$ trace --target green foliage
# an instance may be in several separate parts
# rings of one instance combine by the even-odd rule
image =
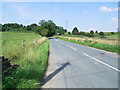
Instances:
[[[94,34],[94,31],[92,30],[91,29],[90,34]]]
[[[98,34],[98,31],[95,31],[96,34]]]
[[[90,33],[87,33],[86,31],[85,36],[90,37],[94,37],[94,35]]]
[[[71,35],[71,32],[68,32],[69,35]]]
[[[99,31],[99,35],[102,37],[106,36],[103,34],[105,33],[101,31],[100,33]]]
[[[56,29],[57,27],[56,31],[56,35],[57,34],[61,35],[68,31],[65,31],[67,30],[62,27],[58,26],[57,26]]]
[[[58,33],[60,34],[58,35],[61,35],[65,33],[66,31],[67,33],[67,30],[60,26],[56,26],[56,25],[52,20],[44,21],[46,20],[42,20],[38,23],[40,24],[38,25],[34,23],[30,25],[24,26],[22,24],[12,23],[2,24],[4,25],[0,24],[0,28],[1,26],[2,28],[0,31],[6,31],[21,32],[33,32],[38,33],[43,36],[49,37],[54,35]]]
[[[77,28],[76,26],[75,28],[73,28],[72,34],[74,35],[78,35],[79,33],[78,29]]]
[[[111,34],[116,34],[113,32],[111,32]]]
[[[40,33],[42,36],[46,36],[49,37],[54,35],[57,34],[61,35],[65,33],[66,32],[68,31],[63,28],[64,27],[56,26],[55,24],[52,20],[44,21],[46,20],[42,20],[39,22],[40,28]],[[46,32],[48,29],[48,33],[46,33],[46,35],[41,34],[43,33],[43,29],[45,32],[45,29],[47,29]]]
[[[46,35],[47,37],[54,35],[55,33],[56,28],[54,27],[56,27],[55,23],[51,20],[45,21],[46,20],[42,20],[38,23],[40,24],[40,33],[39,31],[40,35],[42,35],[44,34],[42,34],[44,29],[46,32],[48,30],[48,33]],[[47,30],[45,30],[46,28]],[[42,30],[42,29],[43,29],[43,30]],[[44,36],[45,36],[45,35],[44,35]]]
[[[80,30],[80,35],[85,35],[85,32],[81,31]]]
[[[48,36],[48,29],[41,29],[40,34],[40,35],[44,36]]]

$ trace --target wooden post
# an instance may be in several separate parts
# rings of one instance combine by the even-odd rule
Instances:
[[[22,40],[22,48],[26,47],[25,46],[25,42],[24,44],[25,40]]]

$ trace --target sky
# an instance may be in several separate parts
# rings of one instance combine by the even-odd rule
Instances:
[[[91,30],[98,31],[107,31],[105,32],[112,31],[117,31],[118,23],[118,2],[2,2],[2,9],[0,9],[0,11],[3,13],[1,14],[0,12],[0,16],[2,15],[2,19],[0,19],[0,23],[4,24],[5,23],[17,23],[25,25],[36,23],[38,24],[40,20],[53,20],[53,21],[56,25],[61,26],[65,28],[69,31],[72,31],[74,27],[76,27],[80,30],[78,31],[85,31],[87,32]],[[67,28],[66,26],[66,20],[67,22]]]

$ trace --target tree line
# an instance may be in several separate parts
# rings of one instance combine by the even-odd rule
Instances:
[[[89,37],[99,36],[98,35],[101,37],[105,37],[105,36],[104,32],[100,31],[99,33],[96,29],[96,31],[90,30],[90,32],[86,32],[80,31],[79,33],[79,31],[76,26],[75,28],[73,28],[72,32],[68,32],[68,34],[79,35],[83,35]],[[111,34],[116,34],[113,32],[111,32]]]
[[[67,32],[67,30],[60,26],[58,26],[51,20],[44,21],[46,20],[44,20],[40,20],[40,23],[39,21],[38,25],[35,23],[34,23],[30,25],[25,26],[25,25],[15,23],[11,23],[3,24],[4,25],[0,24],[0,31],[4,31],[2,32],[6,31],[10,31],[23,32],[33,32],[38,33],[42,36],[44,36],[49,37],[54,35],[57,34],[61,35]]]
[[[70,34],[69,35],[73,34],[71,35],[83,35],[89,37],[91,37],[98,36],[98,35],[102,37],[106,37],[105,36],[104,32],[101,31],[101,32],[91,30],[90,32],[86,32],[80,31],[79,33],[79,29],[78,31],[77,27],[73,28],[72,32],[67,32],[67,30],[60,26],[58,26],[51,20],[46,20],[48,21],[42,20],[40,20],[38,24],[38,25],[35,23],[25,26],[25,25],[15,23],[11,23],[3,24],[4,25],[0,24],[0,31],[9,31],[24,32],[33,32],[38,33],[42,36],[51,37],[49,36],[58,35],[62,35],[66,33]],[[111,32],[111,34],[116,34],[113,32]]]

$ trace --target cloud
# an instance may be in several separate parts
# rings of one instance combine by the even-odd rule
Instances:
[[[114,17],[113,16],[111,20],[116,22],[117,20],[118,22],[118,18]]]
[[[88,12],[87,11],[83,11],[83,14],[88,14]]]
[[[109,12],[118,11],[118,8],[110,8],[105,6],[101,6],[103,7],[100,7],[100,11],[105,12]]]

